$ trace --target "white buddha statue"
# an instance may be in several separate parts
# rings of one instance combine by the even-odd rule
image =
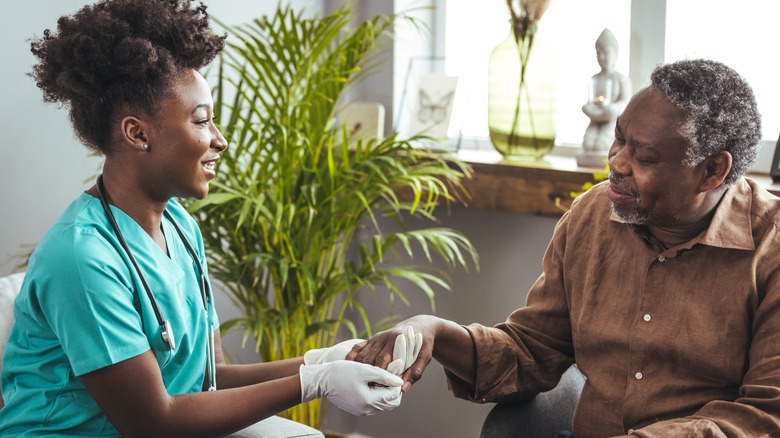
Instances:
[[[618,42],[609,29],[604,29],[598,38],[595,44],[597,59],[602,71],[592,76],[589,91],[589,100],[581,109],[591,119],[583,138],[583,150],[577,157],[577,162],[579,166],[603,168],[606,164],[608,151],[614,139],[614,131],[617,117],[621,114],[630,99],[632,92],[630,78],[614,70],[618,49]]]

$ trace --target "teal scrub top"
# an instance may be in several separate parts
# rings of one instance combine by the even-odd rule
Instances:
[[[14,306],[15,321],[6,346],[2,370],[2,396],[6,406],[0,410],[0,436],[118,436],[118,433],[85,388],[79,376],[139,355],[151,349],[156,356],[166,388],[171,395],[201,391],[205,373],[207,357],[207,323],[200,291],[197,267],[172,224],[164,217],[162,223],[169,255],[165,253],[138,224],[120,210],[111,207],[117,222],[158,303],[163,319],[170,320],[177,348],[173,352],[161,337],[161,328],[138,276],[110,225],[98,199],[85,193],[72,203],[39,243],[30,259],[22,287]],[[194,220],[178,202],[171,200],[167,208],[196,251],[206,270],[202,236]],[[215,327],[217,319],[214,309],[210,307]]]

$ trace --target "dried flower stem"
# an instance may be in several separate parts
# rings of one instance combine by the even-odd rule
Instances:
[[[526,84],[526,71],[539,21],[549,5],[549,0],[522,0],[518,3],[514,0],[505,0],[511,16],[512,29],[521,65],[517,101],[511,129],[509,133],[508,142],[511,148],[518,143],[517,131],[520,120],[522,97],[524,90],[530,102],[530,96]],[[532,139],[536,142],[535,126],[532,113],[529,108],[529,121],[532,132]]]

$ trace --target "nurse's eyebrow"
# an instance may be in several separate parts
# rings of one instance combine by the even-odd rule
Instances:
[[[209,110],[211,107],[211,105],[206,103],[204,103],[197,105],[192,111],[192,113],[194,113],[198,110],[202,108]]]

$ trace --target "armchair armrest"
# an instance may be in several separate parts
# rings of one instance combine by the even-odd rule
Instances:
[[[481,438],[508,438],[521,436],[527,438],[555,438],[560,430],[571,430],[574,411],[584,384],[585,378],[575,365],[569,368],[563,375],[557,386],[551,390],[540,394],[528,401],[499,403],[490,411],[483,424],[481,432]]]
[[[225,438],[323,438],[324,436],[320,431],[303,424],[299,423],[277,416],[273,416],[268,418],[230,435]]]

